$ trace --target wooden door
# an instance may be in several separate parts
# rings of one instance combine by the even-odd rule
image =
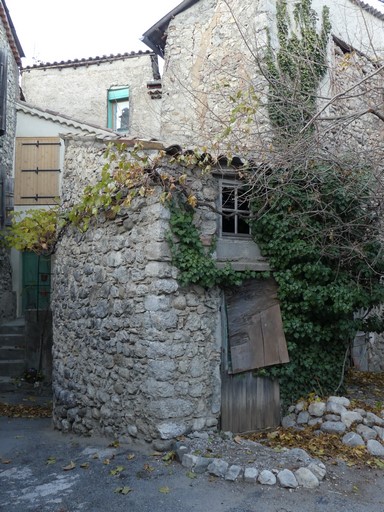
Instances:
[[[271,365],[285,363],[289,361],[277,293],[277,285],[273,279],[266,280],[248,280],[240,286],[226,291],[223,312],[223,330],[224,334],[222,368],[222,396],[221,429],[236,432],[248,432],[277,426],[280,422],[280,406],[279,385],[276,380],[257,376],[254,371]]]
[[[45,310],[49,309],[50,299],[51,269],[51,263],[50,256],[41,256],[31,252],[22,252],[22,275],[23,279],[22,286],[22,308],[23,312],[30,309],[37,310]]]

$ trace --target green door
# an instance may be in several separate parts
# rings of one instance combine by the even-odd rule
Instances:
[[[51,269],[51,265],[50,256],[45,256],[37,255],[32,252],[23,252],[22,257],[22,271],[23,275],[22,292],[22,304],[23,312],[28,309],[44,310],[49,309],[50,299]]]

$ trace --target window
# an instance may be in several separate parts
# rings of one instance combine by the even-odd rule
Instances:
[[[15,205],[48,205],[57,204],[57,200],[59,195],[60,165],[60,153],[61,143],[59,138],[44,137],[38,138],[26,137],[26,138],[16,138],[15,161],[15,180],[14,201]]]
[[[228,182],[221,182],[221,209],[222,213],[221,220],[221,234],[224,236],[250,236],[250,227],[248,221],[250,215],[248,194],[244,186],[240,184]]]
[[[127,132],[129,129],[129,88],[125,86],[123,87],[117,87],[113,88],[108,91],[108,128],[118,132]]]

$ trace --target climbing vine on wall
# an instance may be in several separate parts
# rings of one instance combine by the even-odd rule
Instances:
[[[382,318],[372,312],[384,299],[380,277],[384,270],[383,249],[380,239],[380,228],[376,192],[377,184],[370,169],[359,167],[350,159],[327,160],[316,156],[317,149],[313,147],[289,161],[283,168],[280,163],[260,176],[254,175],[254,188],[252,232],[263,253],[269,260],[279,287],[279,295],[290,358],[290,364],[263,369],[263,374],[280,378],[282,397],[287,403],[311,392],[326,394],[341,388],[350,344],[357,330],[383,330]],[[267,75],[269,82],[268,109],[277,144],[283,141],[286,154],[308,126],[316,111],[316,94],[327,69],[326,50],[330,27],[328,10],[324,7],[321,26],[318,32],[316,13],[311,9],[311,0],[301,0],[295,4],[292,21],[289,15],[286,0],[277,2],[277,29],[278,49],[274,52],[270,36],[267,58]]]
[[[316,110],[316,97],[319,85],[327,70],[327,47],[331,26],[329,19],[329,9],[324,7],[322,13],[322,22],[319,32],[317,26],[318,18],[316,13],[311,6],[311,0],[301,0],[295,4],[293,11],[293,20],[289,17],[287,0],[279,0],[276,5],[276,15],[278,50],[274,50],[270,34],[266,62],[266,76],[269,82],[268,105],[268,111],[270,119],[279,136],[290,137],[296,134],[310,121]]]
[[[171,211],[170,224],[170,234],[168,241],[170,245],[172,256],[172,261],[179,271],[178,280],[183,285],[197,284],[206,288],[223,285],[230,286],[239,285],[247,278],[263,277],[261,273],[250,271],[235,271],[229,262],[224,268],[218,268],[215,260],[212,254],[214,250],[214,241],[209,247],[205,247],[202,242],[198,228],[194,224],[194,209],[180,198],[174,197],[169,206]]]

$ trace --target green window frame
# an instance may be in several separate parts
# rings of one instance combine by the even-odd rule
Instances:
[[[107,97],[108,101],[108,117],[107,124],[108,128],[118,132],[129,132],[129,88],[126,86],[120,86],[109,89]]]

